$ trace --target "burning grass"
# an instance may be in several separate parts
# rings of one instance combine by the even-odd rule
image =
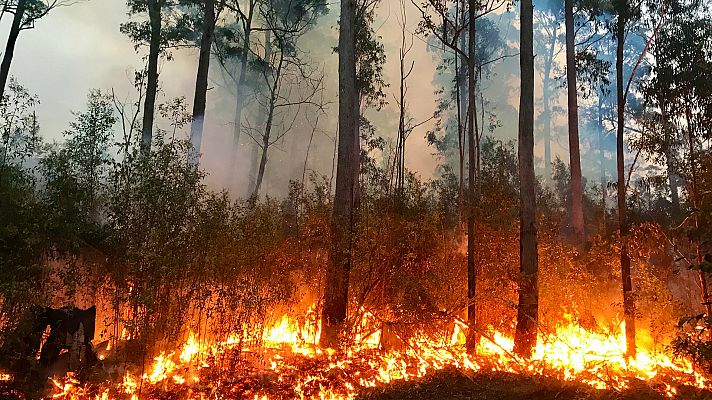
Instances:
[[[635,361],[624,358],[625,340],[622,331],[586,330],[564,316],[558,326],[549,332],[540,333],[537,347],[531,360],[520,359],[512,353],[513,341],[508,335],[490,328],[482,331],[476,357],[464,353],[463,325],[457,322],[451,331],[437,339],[433,335],[417,334],[403,341],[401,349],[386,351],[379,347],[380,332],[364,337],[345,352],[324,351],[313,344],[318,341],[319,329],[307,318],[294,318],[284,315],[265,330],[260,346],[248,347],[233,337],[218,343],[207,343],[191,333],[183,344],[173,351],[160,352],[143,371],[135,366],[110,368],[111,353],[107,354],[103,368],[81,383],[71,374],[55,381],[52,397],[63,399],[194,399],[217,398],[276,399],[310,398],[327,399],[470,398],[474,392],[477,399],[500,398],[512,399],[575,398],[671,398],[712,398],[712,383],[687,360],[675,359],[660,348],[640,347]],[[645,338],[646,332],[639,329],[639,338]]]

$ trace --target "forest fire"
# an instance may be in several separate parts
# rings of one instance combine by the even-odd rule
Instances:
[[[535,0],[129,0],[106,2],[63,0],[4,0],[6,41],[0,65],[0,399],[116,400],[291,399],[426,400],[618,400],[712,400],[712,40],[711,0],[608,0],[591,2]]]
[[[175,350],[159,353],[141,374],[126,372],[114,382],[94,386],[80,383],[72,374],[53,381],[55,386],[54,399],[137,399],[162,397],[161,393],[187,399],[234,397],[256,399],[291,398],[348,399],[356,397],[362,390],[400,380],[415,380],[451,366],[470,374],[482,371],[493,371],[546,376],[561,380],[584,383],[596,389],[624,390],[635,380],[645,381],[653,390],[673,398],[681,386],[702,389],[712,389],[712,383],[685,359],[675,359],[660,348],[640,346],[636,359],[626,360],[624,331],[587,330],[572,321],[571,315],[564,315],[559,326],[546,333],[540,333],[537,346],[531,359],[521,359],[513,353],[513,338],[489,328],[481,333],[476,356],[469,356],[464,350],[463,322],[456,323],[449,338],[439,340],[422,334],[405,341],[402,349],[387,351],[380,349],[377,338],[368,337],[345,352],[324,351],[317,347],[319,328],[312,323],[299,324],[308,318],[292,318],[285,314],[264,330],[263,340],[259,349],[239,348],[239,341],[233,337],[221,343],[208,343],[191,332],[185,342]],[[639,341],[645,341],[646,331],[637,330]]]

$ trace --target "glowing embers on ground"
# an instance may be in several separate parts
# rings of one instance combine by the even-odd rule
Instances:
[[[584,329],[565,315],[557,327],[540,335],[532,360],[523,360],[512,354],[513,340],[500,332],[491,329],[481,332],[477,356],[471,357],[464,352],[464,324],[456,324],[451,335],[444,339],[436,340],[423,334],[416,334],[397,351],[383,351],[378,349],[382,333],[375,327],[375,318],[366,312],[354,335],[357,345],[345,352],[322,351],[316,345],[320,329],[313,307],[306,314],[298,319],[284,315],[265,329],[259,349],[240,349],[239,340],[233,337],[222,343],[206,343],[193,334],[176,351],[160,353],[141,376],[126,373],[119,382],[106,382],[90,390],[71,375],[55,382],[57,389],[55,398],[137,399],[161,397],[161,393],[173,393],[179,398],[244,398],[257,399],[290,398],[346,399],[355,397],[360,390],[398,380],[412,380],[448,367],[454,367],[466,371],[497,371],[548,376],[562,380],[582,382],[600,389],[626,389],[634,379],[643,380],[661,393],[674,397],[680,385],[709,389],[712,384],[685,360],[674,360],[670,356],[651,348],[640,348],[636,360],[626,360],[624,329],[611,333]],[[640,329],[638,335],[644,338],[647,333]]]

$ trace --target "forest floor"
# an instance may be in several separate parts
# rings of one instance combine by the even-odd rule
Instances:
[[[622,391],[610,390],[597,390],[583,383],[559,381],[553,378],[538,376],[530,376],[501,372],[479,372],[472,374],[467,374],[455,369],[447,369],[417,381],[400,381],[370,389],[359,396],[359,400],[528,400],[657,400],[671,398],[655,390],[643,381],[631,382],[629,388]],[[674,399],[686,399],[693,400],[712,399],[712,392],[699,390],[694,388],[678,388],[678,392]]]

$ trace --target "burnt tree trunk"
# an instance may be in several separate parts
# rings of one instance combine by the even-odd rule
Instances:
[[[351,265],[351,256],[352,238],[355,222],[355,201],[359,167],[354,156],[354,148],[357,143],[357,105],[355,43],[355,0],[342,0],[341,7],[339,42],[339,126],[336,188],[332,214],[332,243],[327,270],[324,293],[324,303],[322,313],[322,327],[320,341],[321,347],[336,348],[340,346],[340,337],[343,332],[347,315],[349,276]]]
[[[208,79],[211,50],[216,23],[215,0],[205,0],[202,27],[202,33],[200,45],[200,50],[195,89],[190,139],[193,148],[192,151],[191,162],[197,164],[201,153],[201,147],[204,123],[208,85]]]
[[[623,70],[626,17],[627,9],[625,3],[619,12],[616,30],[616,37],[617,47],[616,51],[617,109],[617,193],[619,229],[621,244],[620,256],[623,296],[623,301],[626,341],[626,353],[628,357],[634,358],[636,354],[635,325],[635,307],[632,289],[631,270],[631,262],[628,252],[627,239],[629,228],[626,216],[627,212],[625,168],[624,161],[624,123],[625,101],[623,77]]]
[[[565,0],[566,51],[567,102],[568,104],[568,124],[569,136],[571,201],[571,221],[573,229],[573,237],[575,242],[579,244],[584,243],[584,228],[582,182],[579,142],[578,113],[575,48],[575,31],[573,9],[573,0]]]
[[[19,0],[15,11],[10,30],[6,45],[6,47],[0,67],[0,99],[2,99],[9,75],[9,72],[17,40],[21,31],[24,14],[28,0]]]
[[[514,351],[522,357],[530,357],[537,340],[538,312],[538,267],[536,213],[536,199],[533,149],[534,145],[533,131],[534,117],[534,65],[533,42],[533,9],[532,0],[521,0],[520,63],[521,85],[519,115],[519,142],[518,146],[520,193],[520,262],[518,310],[514,346]]]
[[[160,52],[161,30],[161,0],[147,0],[150,28],[150,36],[149,53],[147,71],[147,83],[146,96],[144,101],[142,125],[141,146],[141,153],[145,155],[150,153],[151,148],[156,96],[158,87],[158,64]]]

